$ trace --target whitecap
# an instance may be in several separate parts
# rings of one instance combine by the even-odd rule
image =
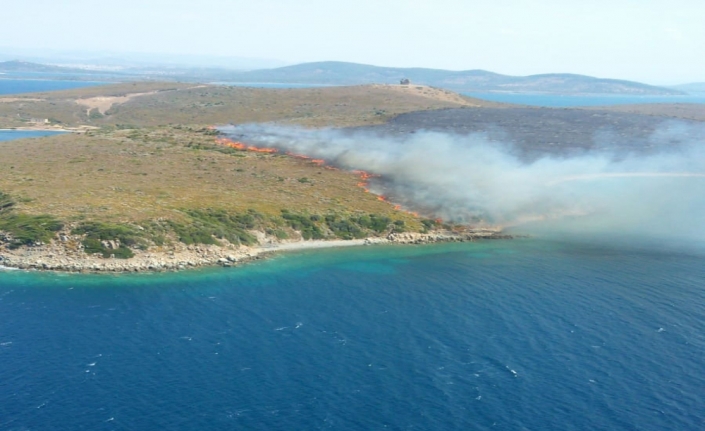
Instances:
[[[285,327],[276,328],[273,330],[277,331],[281,331],[288,328],[288,327],[285,326]]]

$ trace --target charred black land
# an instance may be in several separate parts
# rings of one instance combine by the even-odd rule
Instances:
[[[658,151],[691,142],[695,139],[705,137],[705,123],[691,120],[675,119],[669,117],[586,109],[566,108],[507,107],[503,108],[468,108],[410,112],[393,118],[385,124],[346,129],[350,131],[364,131],[389,137],[401,137],[422,131],[428,131],[460,135],[481,134],[491,142],[510,144],[524,157],[531,159],[546,154],[568,156],[595,150],[607,151],[620,154]]]

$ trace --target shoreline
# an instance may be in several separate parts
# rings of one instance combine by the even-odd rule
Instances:
[[[49,244],[24,247],[14,250],[0,247],[0,270],[28,270],[85,273],[126,273],[178,271],[213,266],[231,267],[264,258],[275,253],[317,249],[386,244],[424,244],[448,242],[469,242],[481,239],[512,239],[512,235],[504,234],[498,229],[472,229],[462,233],[448,231],[435,231],[428,233],[392,233],[384,237],[370,237],[362,239],[344,240],[317,240],[281,242],[270,241],[254,246],[237,246],[232,244],[216,245],[187,245],[180,243],[167,247],[153,247],[145,251],[134,250],[135,256],[129,259],[105,258],[87,254],[81,251],[69,251],[66,244],[56,241]]]

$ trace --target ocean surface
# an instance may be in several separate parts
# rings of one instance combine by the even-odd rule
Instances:
[[[7,141],[26,138],[33,138],[56,135],[64,133],[66,132],[46,131],[24,130],[6,130],[0,129],[0,141]]]
[[[468,96],[493,101],[534,106],[557,107],[602,106],[629,104],[668,103],[688,103],[705,104],[705,94],[694,94],[679,96],[641,96],[619,95],[603,94],[605,95],[569,95],[526,93],[462,93]]]
[[[53,80],[49,79],[38,79],[34,80],[20,79],[7,79],[7,74],[0,76],[0,95],[18,94],[27,93],[61,90],[65,90],[107,84],[102,82],[84,81]]]
[[[705,430],[705,267],[702,255],[531,239],[421,246],[380,246],[288,253],[237,268],[145,275],[73,275],[0,270],[0,430],[122,430],[145,429],[212,430],[377,430]]]

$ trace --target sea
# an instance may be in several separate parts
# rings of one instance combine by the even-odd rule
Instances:
[[[328,429],[355,430],[701,430],[705,425],[705,267],[702,255],[534,238],[469,243],[415,246],[374,246],[289,253],[239,267],[137,275],[80,275],[0,270],[0,430],[53,429],[305,430]]]
[[[55,80],[47,78],[29,79],[9,79],[7,73],[0,75],[0,95],[6,95],[28,93],[75,89],[80,88],[107,84],[103,82],[85,81]]]
[[[148,429],[208,430],[577,430],[705,430],[705,255],[700,248],[589,240],[536,235],[528,238],[456,244],[352,247],[284,253],[234,268],[209,268],[175,273],[100,275],[20,271],[0,268],[0,430],[125,430]]]
[[[567,107],[606,106],[630,104],[673,103],[684,103],[705,104],[705,93],[695,93],[683,95],[661,96],[616,95],[612,94],[597,94],[571,95],[538,93],[488,92],[469,92],[464,94],[468,96],[491,101],[533,106],[552,107]]]
[[[54,131],[34,130],[20,130],[0,129],[0,142],[5,141],[28,138],[35,138],[55,135],[65,133],[65,132]]]

